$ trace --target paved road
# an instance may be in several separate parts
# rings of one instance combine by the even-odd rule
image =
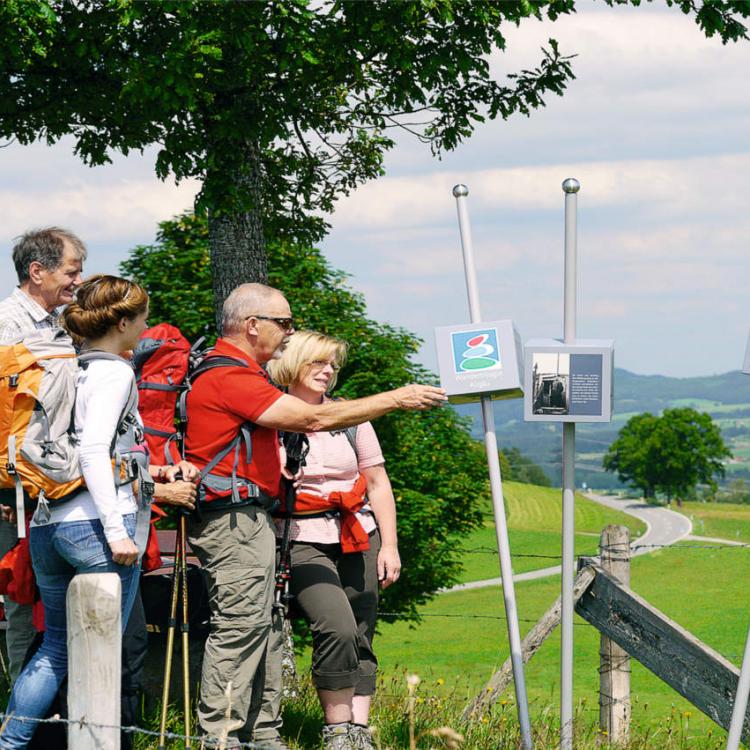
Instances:
[[[587,493],[588,498],[601,504],[633,516],[643,521],[647,526],[646,532],[630,544],[634,555],[645,554],[654,550],[654,545],[662,546],[673,544],[689,536],[692,530],[692,524],[686,516],[659,506],[652,506],[637,500],[617,498]],[[518,574],[513,576],[514,582],[532,580],[560,574],[562,566],[558,565]],[[497,578],[469,582],[451,587],[451,591],[464,590],[501,585],[503,579]]]

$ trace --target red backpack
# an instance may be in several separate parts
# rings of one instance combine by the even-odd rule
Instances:
[[[144,331],[133,355],[133,362],[139,394],[139,410],[152,462],[156,464],[177,464],[181,458],[181,435],[176,423],[176,404],[180,393],[186,386],[185,380],[188,371],[192,352],[203,342],[202,338],[193,348],[177,327],[166,323],[161,323]],[[162,562],[154,524],[167,515],[158,505],[152,504],[151,527],[146,550],[142,560],[142,569],[146,572],[161,567]]]
[[[177,327],[166,323],[161,323],[144,331],[133,355],[133,361],[139,393],[139,412],[143,422],[150,453],[154,463],[174,464],[180,461],[179,442],[181,437],[175,423],[176,403],[187,374],[192,350],[190,344]]]

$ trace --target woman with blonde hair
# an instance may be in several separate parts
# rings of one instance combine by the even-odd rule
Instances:
[[[6,714],[28,718],[24,721],[10,717],[0,737],[0,749],[7,750],[26,747],[38,725],[34,720],[44,717],[67,673],[66,593],[73,576],[82,573],[116,572],[122,583],[122,625],[124,629],[137,591],[141,551],[135,542],[137,517],[147,516],[147,454],[145,450],[137,483],[127,478],[114,479],[111,450],[121,454],[138,449],[142,438],[133,369],[119,354],[133,348],[146,325],[149,297],[141,285],[113,276],[101,275],[90,278],[79,287],[75,299],[62,314],[61,324],[81,346],[81,366],[77,379],[74,424],[80,443],[80,466],[87,487],[64,502],[37,510],[30,525],[30,548],[34,571],[44,607],[45,631],[42,643],[15,683]]]
[[[377,662],[372,646],[376,620],[379,586],[384,588],[398,580],[401,567],[397,543],[395,502],[378,440],[370,422],[346,430],[308,433],[309,451],[298,484],[294,511],[290,518],[277,521],[277,536],[283,536],[283,523],[289,523],[291,570],[290,592],[296,605],[309,622],[313,638],[312,675],[324,713],[323,742],[328,750],[368,749],[374,747],[368,728],[370,701],[375,691]],[[294,333],[281,358],[269,362],[268,369],[275,382],[309,404],[327,401],[346,358],[346,343],[312,331]]]

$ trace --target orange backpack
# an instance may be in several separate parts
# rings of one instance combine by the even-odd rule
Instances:
[[[91,351],[77,356],[71,338],[62,329],[44,329],[31,332],[17,343],[0,346],[0,503],[16,508],[19,539],[26,536],[24,521],[24,494],[38,502],[38,510],[42,512],[47,504],[61,502],[85,486],[79,463],[79,448],[74,421],[76,382],[79,367],[95,359],[120,359],[111,353]],[[146,463],[147,453],[138,450],[137,419],[137,392],[134,384],[127,404],[121,415],[111,450],[116,484],[121,485],[138,480],[146,492],[153,483],[142,464]],[[134,449],[121,455],[115,451],[115,439],[129,432]]]
[[[18,343],[0,346],[0,489],[5,505],[12,505],[17,509],[18,536],[24,538],[24,490],[33,500],[43,496],[53,501],[62,498],[84,485],[77,459],[78,449],[72,423],[78,362],[72,340],[62,329],[44,329],[30,332]]]

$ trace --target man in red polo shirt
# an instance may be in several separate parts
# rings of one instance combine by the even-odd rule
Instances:
[[[198,716],[203,732],[216,739],[226,734],[231,741],[266,741],[272,738],[253,736],[253,724],[262,700],[264,673],[263,664],[271,626],[275,556],[275,531],[269,511],[278,496],[281,473],[277,430],[300,432],[340,429],[374,419],[396,409],[425,409],[446,401],[443,389],[415,384],[362,399],[311,405],[276,389],[268,380],[262,365],[279,356],[295,329],[290,308],[281,291],[259,284],[243,284],[233,291],[222,306],[222,334],[211,357],[233,358],[197,377],[187,400],[188,423],[186,441],[187,458],[207,474],[201,485],[201,517],[190,522],[189,541],[208,576],[212,624],[205,651]]]

